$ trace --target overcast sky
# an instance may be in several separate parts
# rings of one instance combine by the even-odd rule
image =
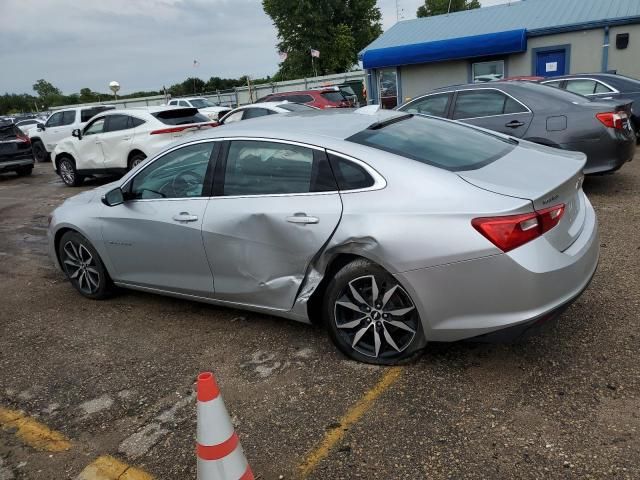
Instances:
[[[279,60],[276,49],[277,35],[269,17],[263,12],[260,0],[110,0],[106,1],[72,0],[0,0],[0,92],[33,93],[31,86],[37,79],[44,78],[68,94],[85,87],[104,92],[112,79],[121,82],[122,93],[143,90],[158,90],[194,75],[206,80],[212,76],[235,78],[247,74],[258,77],[275,74]],[[382,11],[385,30],[396,22],[396,0],[377,0]],[[399,0],[403,19],[415,18],[415,13],[422,0]],[[508,0],[480,0],[484,7],[506,2]],[[200,62],[198,67],[193,67],[194,58]]]

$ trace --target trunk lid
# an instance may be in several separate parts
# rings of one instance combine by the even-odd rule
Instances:
[[[462,179],[479,188],[507,196],[529,200],[536,212],[561,204],[565,204],[565,210],[559,224],[543,235],[558,250],[563,251],[570,247],[581,233],[586,215],[584,196],[582,192],[583,168],[586,162],[586,157],[583,153],[563,151],[522,141],[518,147],[499,159],[479,169],[456,172]]]

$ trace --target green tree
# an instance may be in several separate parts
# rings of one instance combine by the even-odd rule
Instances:
[[[263,0],[263,8],[273,21],[278,31],[279,42],[278,49],[288,55],[287,59],[280,64],[280,70],[274,78],[279,80],[304,76],[312,76],[314,72],[310,50],[312,48],[320,51],[320,58],[315,60],[317,73],[321,75],[345,72],[357,63],[357,53],[382,33],[380,9],[376,6],[376,0],[325,0],[321,2],[310,0]]]
[[[57,88],[49,82],[43,79],[39,79],[33,86],[33,90],[37,93],[39,97],[43,99],[48,97],[57,96],[61,96],[62,92]]]
[[[81,104],[82,103],[88,103],[93,102],[97,100],[97,94],[93,92],[92,92],[90,88],[81,88],[79,96]]]
[[[452,12],[475,9],[481,7],[479,0],[425,0],[425,4],[419,7],[416,13],[417,17],[426,17],[445,14]]]

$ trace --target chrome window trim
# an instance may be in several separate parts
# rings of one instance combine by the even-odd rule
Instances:
[[[387,187],[386,179],[376,170],[368,164],[352,156],[329,149],[326,149],[327,154],[336,155],[361,167],[374,179],[374,183],[372,186],[364,188],[347,190],[338,190],[342,194],[359,193],[364,192],[381,190]]]
[[[572,77],[570,78],[563,78],[559,81],[566,81],[567,82],[575,80],[587,80],[602,84],[603,85],[611,90],[610,92],[594,93],[588,95],[605,95],[618,94],[621,92],[606,82],[592,77]],[[558,80],[553,79],[545,81],[539,83],[546,84],[554,81],[558,81]],[[566,89],[567,88],[562,89],[573,93],[577,93]]]
[[[523,106],[526,110],[526,112],[520,112],[505,114],[489,115],[476,117],[452,118],[455,113],[455,103],[453,107],[452,117],[451,120],[457,121],[499,117],[533,113],[529,107],[525,104],[517,99],[507,92],[498,88],[492,87],[486,88],[473,88],[457,90],[456,93],[467,92],[471,92],[483,90],[490,90],[497,91],[509,97],[516,102]],[[457,102],[457,95],[456,100]]]

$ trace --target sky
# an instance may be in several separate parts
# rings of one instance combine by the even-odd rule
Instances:
[[[0,0],[0,93],[33,93],[31,85],[43,77],[68,95],[85,87],[107,93],[109,81],[118,80],[123,94],[144,90],[157,90],[181,81],[190,76],[196,76],[205,80],[213,76],[235,78],[245,75],[260,77],[276,73],[278,66],[277,33],[270,19],[263,10],[259,0]],[[383,15],[383,26],[385,30],[396,22],[396,0],[377,0]],[[415,12],[424,0],[399,0],[402,19],[415,18]],[[483,6],[507,3],[508,0],[480,0]],[[194,60],[200,63],[194,67]]]

